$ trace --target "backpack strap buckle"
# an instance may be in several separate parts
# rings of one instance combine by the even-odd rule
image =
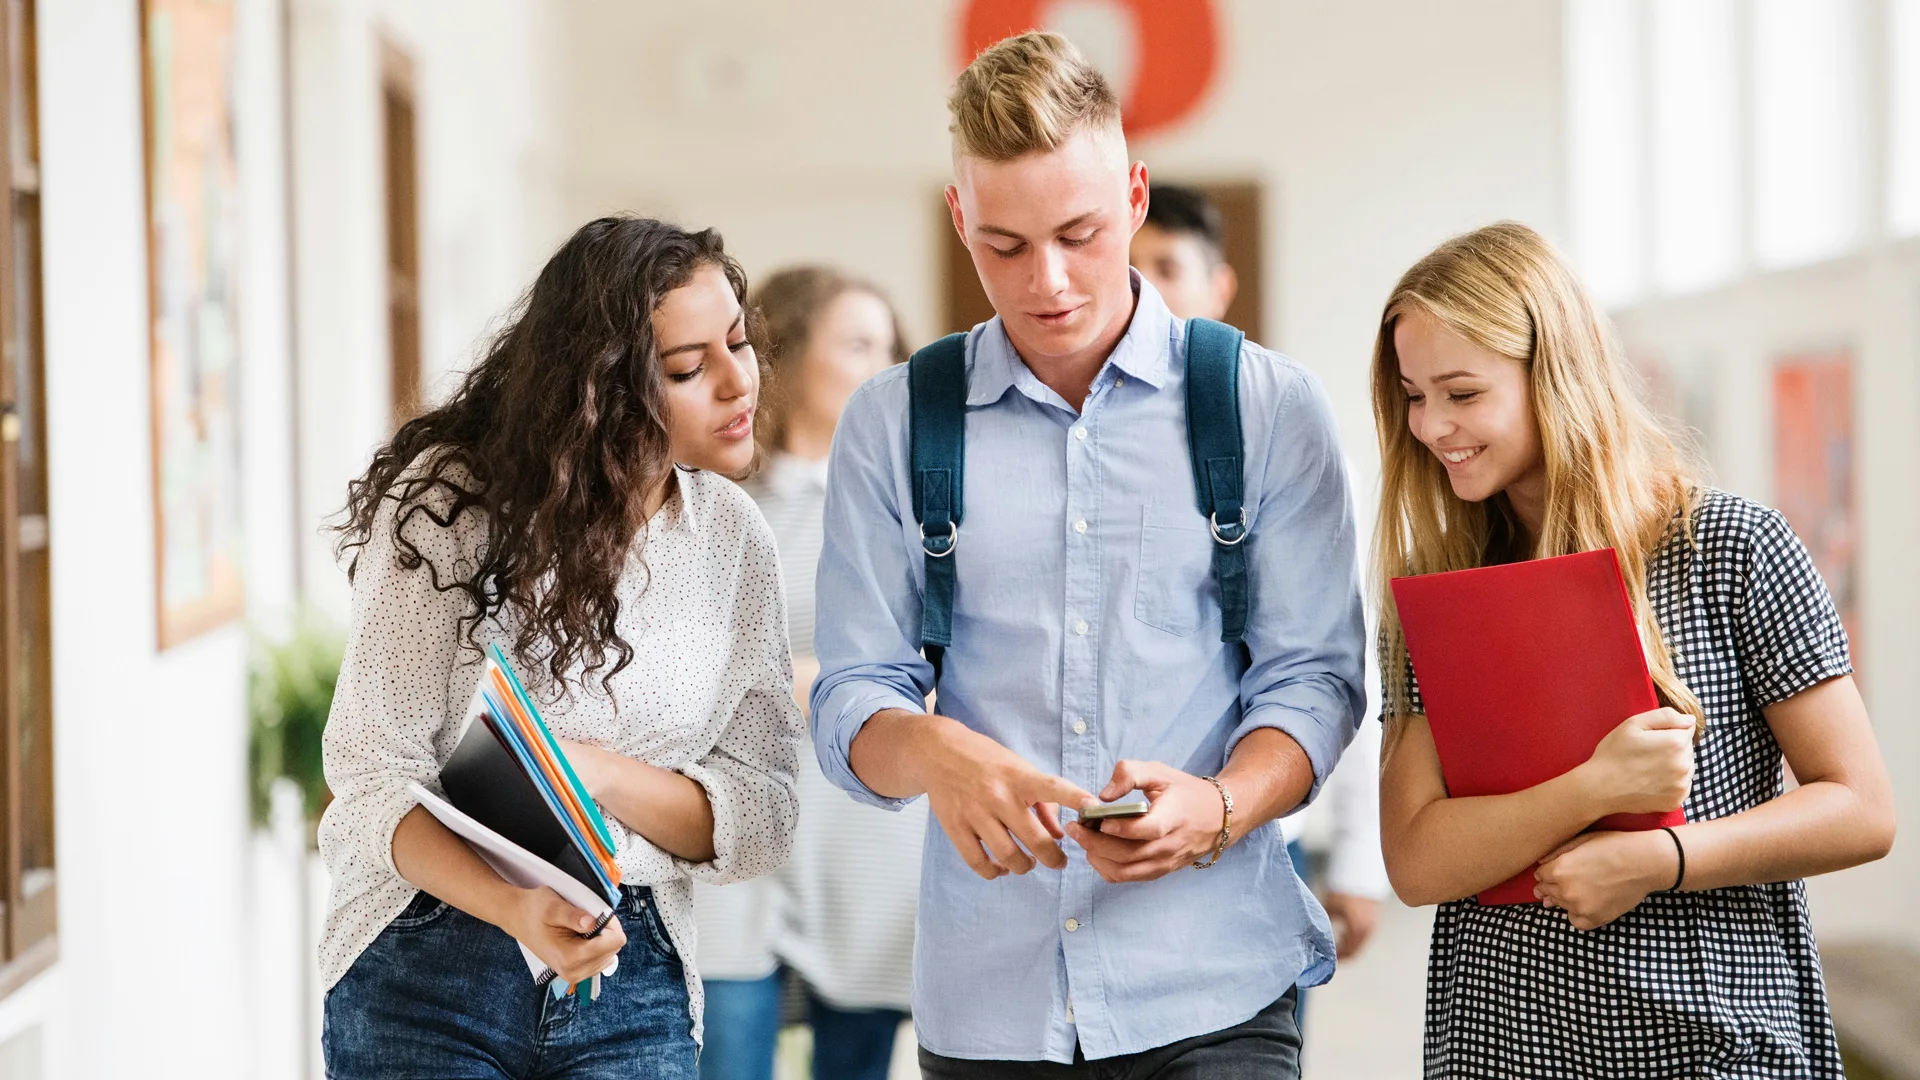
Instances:
[[[1225,547],[1234,547],[1244,542],[1248,534],[1248,519],[1244,505],[1239,512],[1239,519],[1237,523],[1230,523],[1223,528],[1219,523],[1217,512],[1209,512],[1209,528],[1216,542]]]
[[[925,524],[919,526],[924,553],[930,558],[949,558],[957,547],[958,523],[949,520],[947,536],[929,535]]]

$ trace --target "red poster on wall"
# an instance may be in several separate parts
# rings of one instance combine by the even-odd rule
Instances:
[[[1803,541],[1832,593],[1849,636],[1856,665],[1861,655],[1857,613],[1858,580],[1857,555],[1859,528],[1854,479],[1854,444],[1850,354],[1842,352],[1786,358],[1774,370],[1775,458],[1775,501]]]
[[[1204,100],[1215,79],[1219,63],[1219,24],[1213,0],[1103,0],[1115,14],[1133,23],[1135,50],[1132,69],[1137,73],[1130,93],[1122,104],[1123,124],[1129,137],[1170,128],[1187,118]],[[962,7],[957,54],[962,68],[981,51],[1005,37],[1046,26],[1049,12],[1055,5],[1038,0],[971,0]]]

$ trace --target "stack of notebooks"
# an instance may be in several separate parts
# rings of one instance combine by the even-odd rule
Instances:
[[[444,798],[415,782],[409,791],[433,815],[470,845],[504,880],[524,888],[546,887],[598,920],[594,934],[613,918],[621,878],[608,828],[499,647],[489,646],[480,680],[470,702],[457,746],[439,774]],[[522,944],[522,951],[538,984],[547,985],[555,974]]]

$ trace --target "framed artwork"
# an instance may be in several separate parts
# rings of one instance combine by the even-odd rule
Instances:
[[[234,0],[143,0],[141,12],[145,84],[151,339],[151,401],[156,554],[158,647],[165,649],[235,619],[242,613],[239,394],[241,343],[238,316],[239,196],[234,147]]]
[[[1854,478],[1855,451],[1852,400],[1852,355],[1841,351],[1784,358],[1775,365],[1773,376],[1775,502],[1805,544],[1831,592],[1852,644],[1856,665],[1861,654],[1857,610],[1859,587],[1857,560],[1859,525]]]
[[[1674,437],[1684,442],[1703,457],[1710,460],[1714,445],[1716,412],[1714,381],[1717,375],[1717,362],[1711,355],[1694,355],[1689,362],[1679,363],[1662,354],[1630,349],[1629,359],[1640,376],[1646,403]]]

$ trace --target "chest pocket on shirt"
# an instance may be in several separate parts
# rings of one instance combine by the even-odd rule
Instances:
[[[1136,591],[1135,618],[1143,624],[1183,637],[1219,619],[1218,591],[1211,570],[1213,542],[1205,521],[1194,506],[1185,502],[1158,502],[1144,508]]]

